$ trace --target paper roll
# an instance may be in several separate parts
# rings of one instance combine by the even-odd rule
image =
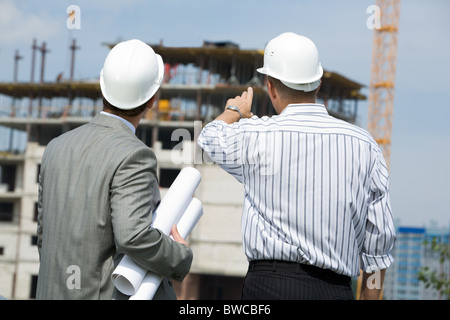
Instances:
[[[188,206],[178,222],[177,223],[177,228],[180,235],[185,240],[189,235],[194,227],[196,225],[203,214],[203,210],[201,201],[196,198],[192,198]]]
[[[177,228],[182,238],[187,238],[194,227],[197,224],[203,213],[201,201],[194,197],[190,202],[188,206],[177,224]],[[135,294],[130,297],[130,300],[152,300],[163,278],[161,276],[151,272],[147,272],[143,280]]]
[[[154,213],[152,227],[161,230],[164,234],[169,235],[172,227],[177,221],[181,219],[181,216],[191,201],[193,195],[201,180],[201,173],[196,169],[191,167],[187,167],[182,169],[170,187]],[[117,289],[123,293],[128,295],[132,295],[136,293],[147,271],[138,265],[128,257],[124,256],[112,274],[112,280]]]
[[[129,298],[129,300],[152,300],[163,279],[163,277],[154,273],[150,272],[148,272],[144,278],[138,289],[136,293]]]
[[[115,269],[112,275],[112,280],[115,286],[123,293],[127,295],[132,295],[136,292],[144,278],[147,272],[147,270],[137,265],[132,259],[125,255],[121,260],[119,264]]]
[[[165,234],[169,235],[172,227],[180,218],[181,215],[191,200],[194,193],[200,182],[201,178],[200,172],[196,169],[191,167],[187,167],[182,169],[168,190],[158,207],[155,213],[156,216],[152,226],[160,230]]]

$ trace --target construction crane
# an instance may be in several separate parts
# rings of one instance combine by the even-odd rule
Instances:
[[[380,23],[378,27],[374,28],[373,49],[369,99],[368,118],[368,130],[372,135],[381,148],[387,164],[388,168],[390,167],[392,122],[394,103],[395,79],[397,56],[398,32],[400,5],[400,0],[377,0],[380,16]]]
[[[374,33],[372,53],[372,61],[369,100],[368,123],[368,129],[382,150],[388,169],[390,168],[391,143],[392,123],[394,103],[395,80],[397,57],[398,33],[398,29],[400,9],[400,0],[377,0],[377,7],[379,8],[380,20],[380,24],[374,29]],[[357,282],[357,287],[356,298],[359,299],[360,291],[361,287],[362,275],[360,275]],[[379,299],[382,299],[383,293],[382,291]]]

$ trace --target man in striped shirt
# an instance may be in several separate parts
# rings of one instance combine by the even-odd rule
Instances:
[[[243,184],[245,192],[242,217],[243,246],[249,262],[249,269],[245,279],[242,294],[242,299],[353,299],[350,277],[358,277],[361,268],[363,272],[361,298],[378,300],[386,269],[394,262],[390,252],[394,244],[395,234],[390,204],[388,171],[381,151],[369,133],[358,127],[330,116],[324,105],[315,103],[322,73],[315,46],[308,38],[290,34],[283,34],[269,42],[266,48],[263,68],[257,70],[267,75],[268,92],[277,115],[259,118],[251,113],[253,91],[251,87],[241,95],[227,101],[225,111],[202,130],[198,143],[213,160]],[[307,73],[300,63],[311,65],[316,73],[306,81],[289,78],[289,70],[277,69],[279,65],[290,65],[301,74]]]

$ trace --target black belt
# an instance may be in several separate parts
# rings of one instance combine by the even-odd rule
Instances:
[[[338,274],[331,270],[327,269],[323,269],[312,265],[308,265],[294,262],[283,261],[279,260],[252,260],[249,264],[249,271],[261,271],[284,272],[288,272],[300,274],[307,274],[313,277],[319,278],[328,281],[345,284],[349,284],[351,281],[351,277],[343,275]]]

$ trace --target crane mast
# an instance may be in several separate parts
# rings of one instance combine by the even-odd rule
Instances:
[[[394,103],[395,80],[397,56],[398,34],[398,30],[400,7],[400,0],[377,0],[376,4],[379,9],[380,17],[380,24],[374,30],[370,86],[368,118],[368,130],[372,135],[382,150],[388,169],[390,168],[391,143],[392,123]],[[357,281],[357,287],[356,298],[360,299],[360,292],[362,284],[362,271]],[[383,290],[379,298],[382,299]]]
[[[378,28],[374,28],[371,75],[370,84],[368,119],[368,130],[379,145],[385,158],[388,169],[390,167],[392,122],[394,103],[395,80],[397,56],[398,32],[400,5],[400,0],[377,0],[377,5],[380,9],[380,24]]]

